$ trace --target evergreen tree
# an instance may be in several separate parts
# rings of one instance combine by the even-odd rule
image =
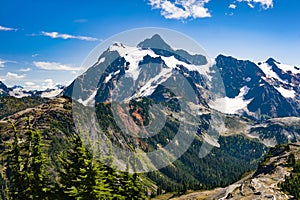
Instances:
[[[106,185],[103,179],[104,178],[104,174],[98,164],[94,160],[91,153],[87,150],[79,136],[73,136],[72,143],[73,147],[67,151],[65,155],[60,155],[60,161],[62,169],[59,172],[60,181],[60,185],[66,197],[65,199],[81,199],[83,200],[110,199],[110,195],[111,196],[109,187]]]
[[[39,131],[33,131],[30,127],[26,132],[22,141],[20,138],[19,133],[13,123],[12,124],[14,134],[12,143],[6,145],[5,155],[7,158],[6,172],[8,181],[9,199],[41,199],[39,200],[49,199],[47,191],[49,190],[48,174],[46,172],[46,155],[42,152],[41,135]]]
[[[13,139],[12,143],[7,142],[5,148],[5,153],[4,153],[7,159],[6,166],[6,173],[9,182],[8,187],[9,193],[8,191],[9,197],[9,199],[22,199],[24,196],[28,187],[25,183],[28,179],[27,175],[24,171],[24,166],[22,157],[21,152],[20,140],[18,130],[17,132],[16,128],[12,122],[11,123],[13,130]]]
[[[145,191],[140,182],[137,173],[131,174],[129,172],[129,160],[127,163],[127,171],[120,174],[121,178],[121,185],[120,191],[123,197],[125,197],[125,199],[135,200],[136,199],[146,199]],[[134,173],[135,171],[135,167],[136,163],[134,161],[133,167]]]
[[[117,171],[113,164],[112,149],[105,163],[109,163],[110,166],[105,165],[101,162],[93,157],[93,154],[86,148],[80,136],[75,135],[71,140],[70,148],[59,156],[59,160],[60,166],[56,183],[51,183],[47,169],[48,159],[43,152],[42,136],[40,132],[31,128],[28,119],[28,129],[24,132],[18,132],[12,122],[13,134],[11,140],[6,141],[2,141],[5,149],[3,156],[4,169],[1,174],[0,180],[1,188],[0,194],[2,199],[13,200],[23,199],[28,200],[37,199],[41,200],[56,199],[96,200],[109,199],[146,199],[145,190],[144,190],[137,174],[131,175],[132,174]]]
[[[124,172],[123,171],[121,180],[122,188],[121,193],[125,200],[139,200],[146,199],[145,191],[141,183],[140,182],[138,177],[136,173],[134,174],[133,175],[128,172]]]
[[[292,166],[293,168],[293,169],[290,174],[290,176],[285,176],[284,180],[286,180],[283,182],[278,184],[279,187],[285,192],[293,196],[295,200],[300,198],[300,163],[299,159],[298,161],[295,160],[295,156],[293,153],[289,155],[288,160],[288,166]]]
[[[49,192],[51,188],[50,187],[51,185],[48,179],[49,175],[46,170],[46,164],[47,162],[45,154],[42,151],[41,138],[41,134],[40,132],[36,130],[36,131],[29,130],[27,134],[32,135],[31,147],[30,148],[29,166],[27,166],[27,171],[28,169],[30,187],[31,189],[32,199],[48,199],[48,192]]]
[[[288,166],[292,166],[293,167],[296,163],[295,156],[292,152],[288,157],[287,164]]]
[[[5,176],[4,177],[2,173],[1,172],[0,179],[0,188],[1,186],[0,191],[0,199],[5,200],[6,200],[8,196],[7,187],[7,182]]]
[[[97,160],[97,163],[98,162],[104,177],[105,177],[104,181],[106,185],[110,188],[111,192],[111,198],[114,199],[120,200],[125,198],[126,197],[122,196],[122,189],[121,180],[120,182],[121,177],[119,173],[117,172],[116,168],[113,164],[114,157],[113,156],[112,145],[113,144],[109,143],[108,155],[106,156],[101,157],[101,155],[99,155],[100,159]],[[98,152],[101,148],[100,141],[98,141]]]

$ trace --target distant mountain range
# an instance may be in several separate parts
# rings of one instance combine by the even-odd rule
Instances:
[[[0,81],[0,97],[10,96],[13,97],[17,98],[30,97],[52,98],[58,97],[57,96],[63,91],[64,87],[65,86],[59,85],[57,85],[53,88],[49,88],[45,90],[25,90],[22,86],[18,85],[16,85],[12,87],[7,87],[4,83]]]

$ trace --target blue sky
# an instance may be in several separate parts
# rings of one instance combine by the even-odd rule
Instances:
[[[80,74],[78,69],[91,50],[104,40],[116,34],[129,29],[147,27],[158,27],[176,30],[193,38],[206,50],[209,56],[215,57],[219,54],[231,55],[238,58],[256,61],[264,61],[271,56],[283,63],[300,66],[300,4],[299,0],[164,0],[122,0],[109,1],[99,0],[83,1],[75,0],[71,1],[45,0],[36,1],[32,0],[2,0],[0,5],[0,80],[11,86],[17,84],[22,85],[29,89],[44,89],[48,87],[53,87],[56,83],[67,84]]]

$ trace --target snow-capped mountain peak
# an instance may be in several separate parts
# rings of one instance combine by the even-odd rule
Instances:
[[[237,114],[237,113],[259,119],[263,119],[267,117],[299,116],[300,112],[299,107],[300,77],[297,70],[298,68],[278,63],[275,59],[271,58],[264,62],[255,63],[250,61],[237,60],[237,59],[221,55],[216,58],[216,65],[220,71],[223,79],[226,92],[226,101],[230,102],[227,110],[221,110],[215,107],[219,111],[231,114],[233,113]],[[250,89],[241,96],[241,92],[246,87]],[[243,105],[243,109],[232,109],[242,107],[238,105]],[[231,109],[230,105],[235,105]],[[239,99],[241,103],[237,103]]]
[[[123,97],[128,100],[146,97],[161,99],[164,95],[157,97],[160,92],[166,91],[163,85],[173,78],[174,74],[178,73],[182,75],[192,83],[195,90],[198,103],[226,113],[243,115],[258,119],[269,117],[298,116],[300,113],[300,87],[300,68],[282,64],[271,58],[264,62],[256,63],[249,61],[238,60],[232,57],[228,57],[220,55],[213,61],[205,56],[200,54],[191,54],[182,49],[174,49],[168,44],[158,35],[155,35],[150,38],[146,39],[135,46],[130,46],[120,43],[115,43],[100,55],[98,61],[64,90],[64,95],[71,97],[88,106],[94,105],[95,103],[111,101],[115,93],[115,89]],[[220,91],[224,85],[225,95],[211,97],[211,87],[217,86]],[[217,85],[215,81],[221,81]],[[220,76],[216,79],[218,72]]]
[[[137,46],[144,49],[150,48],[153,49],[157,49],[169,51],[171,52],[175,50],[170,46],[170,45],[165,42],[159,34],[155,34],[150,38],[146,39],[138,44]]]
[[[286,98],[295,98],[297,94],[297,90],[298,86],[296,85],[300,80],[296,74],[300,74],[300,70],[296,70],[300,68],[289,66],[291,65],[282,64],[274,59],[273,58],[269,58],[266,62],[262,62],[258,63],[258,67],[265,73],[265,77],[263,77],[263,79],[274,87],[280,94]]]
[[[267,60],[267,64],[268,63],[272,64],[270,65],[274,64],[281,70],[285,73],[294,74],[300,74],[300,68],[292,65],[284,64],[281,63],[272,58],[270,58]]]
[[[13,90],[17,90],[24,89],[24,87],[20,85],[14,85],[14,86],[10,88]]]
[[[131,77],[134,81],[138,78],[140,70],[139,66],[139,62],[142,61],[145,56],[158,57],[152,50],[148,49],[145,50],[137,47],[133,47],[124,45],[120,43],[116,43],[110,47],[109,50],[112,51],[116,51],[119,53],[120,57],[122,57],[130,64],[126,67],[128,67],[126,70],[126,76]],[[112,76],[112,74],[107,75],[110,76]]]
[[[211,72],[210,68],[214,63],[204,56],[199,54],[191,55],[187,52],[183,50],[175,50],[164,41],[160,36],[156,34],[150,38],[143,41],[136,46],[130,46],[117,42],[110,46],[99,58],[97,62],[82,75],[75,80],[65,92],[67,96],[73,93],[74,98],[86,105],[92,105],[96,102],[101,102],[110,100],[113,94],[112,91],[121,85],[123,90],[129,93],[125,95],[127,100],[140,97],[151,96],[157,88],[173,76],[174,73],[179,73],[187,77],[195,79],[194,83],[200,88],[205,82],[211,81]],[[75,84],[80,87],[75,88],[76,92],[71,92]],[[85,82],[92,83],[86,86]],[[201,98],[200,91],[199,92],[198,97]],[[96,72],[100,73],[93,77]],[[98,83],[97,85],[93,83]]]

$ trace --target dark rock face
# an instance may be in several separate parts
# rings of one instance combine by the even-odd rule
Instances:
[[[216,58],[216,65],[220,72],[223,79],[227,97],[232,98],[236,97],[240,93],[240,89],[246,86],[249,90],[244,96],[244,100],[251,100],[247,107],[248,111],[255,113],[259,115],[258,119],[263,119],[271,117],[299,116],[299,110],[296,105],[295,100],[290,100],[284,97],[274,86],[277,86],[275,82],[268,81],[265,73],[261,70],[259,66],[254,63],[250,61],[244,61],[238,60],[234,58],[221,55]],[[291,75],[285,74],[273,63],[276,62],[272,59],[269,59],[266,63],[271,66],[273,70],[279,77],[284,78],[290,81],[292,80]],[[248,115],[245,111],[244,115]]]
[[[0,96],[8,96],[9,95],[8,92],[9,94],[9,89],[4,83],[0,81]]]

